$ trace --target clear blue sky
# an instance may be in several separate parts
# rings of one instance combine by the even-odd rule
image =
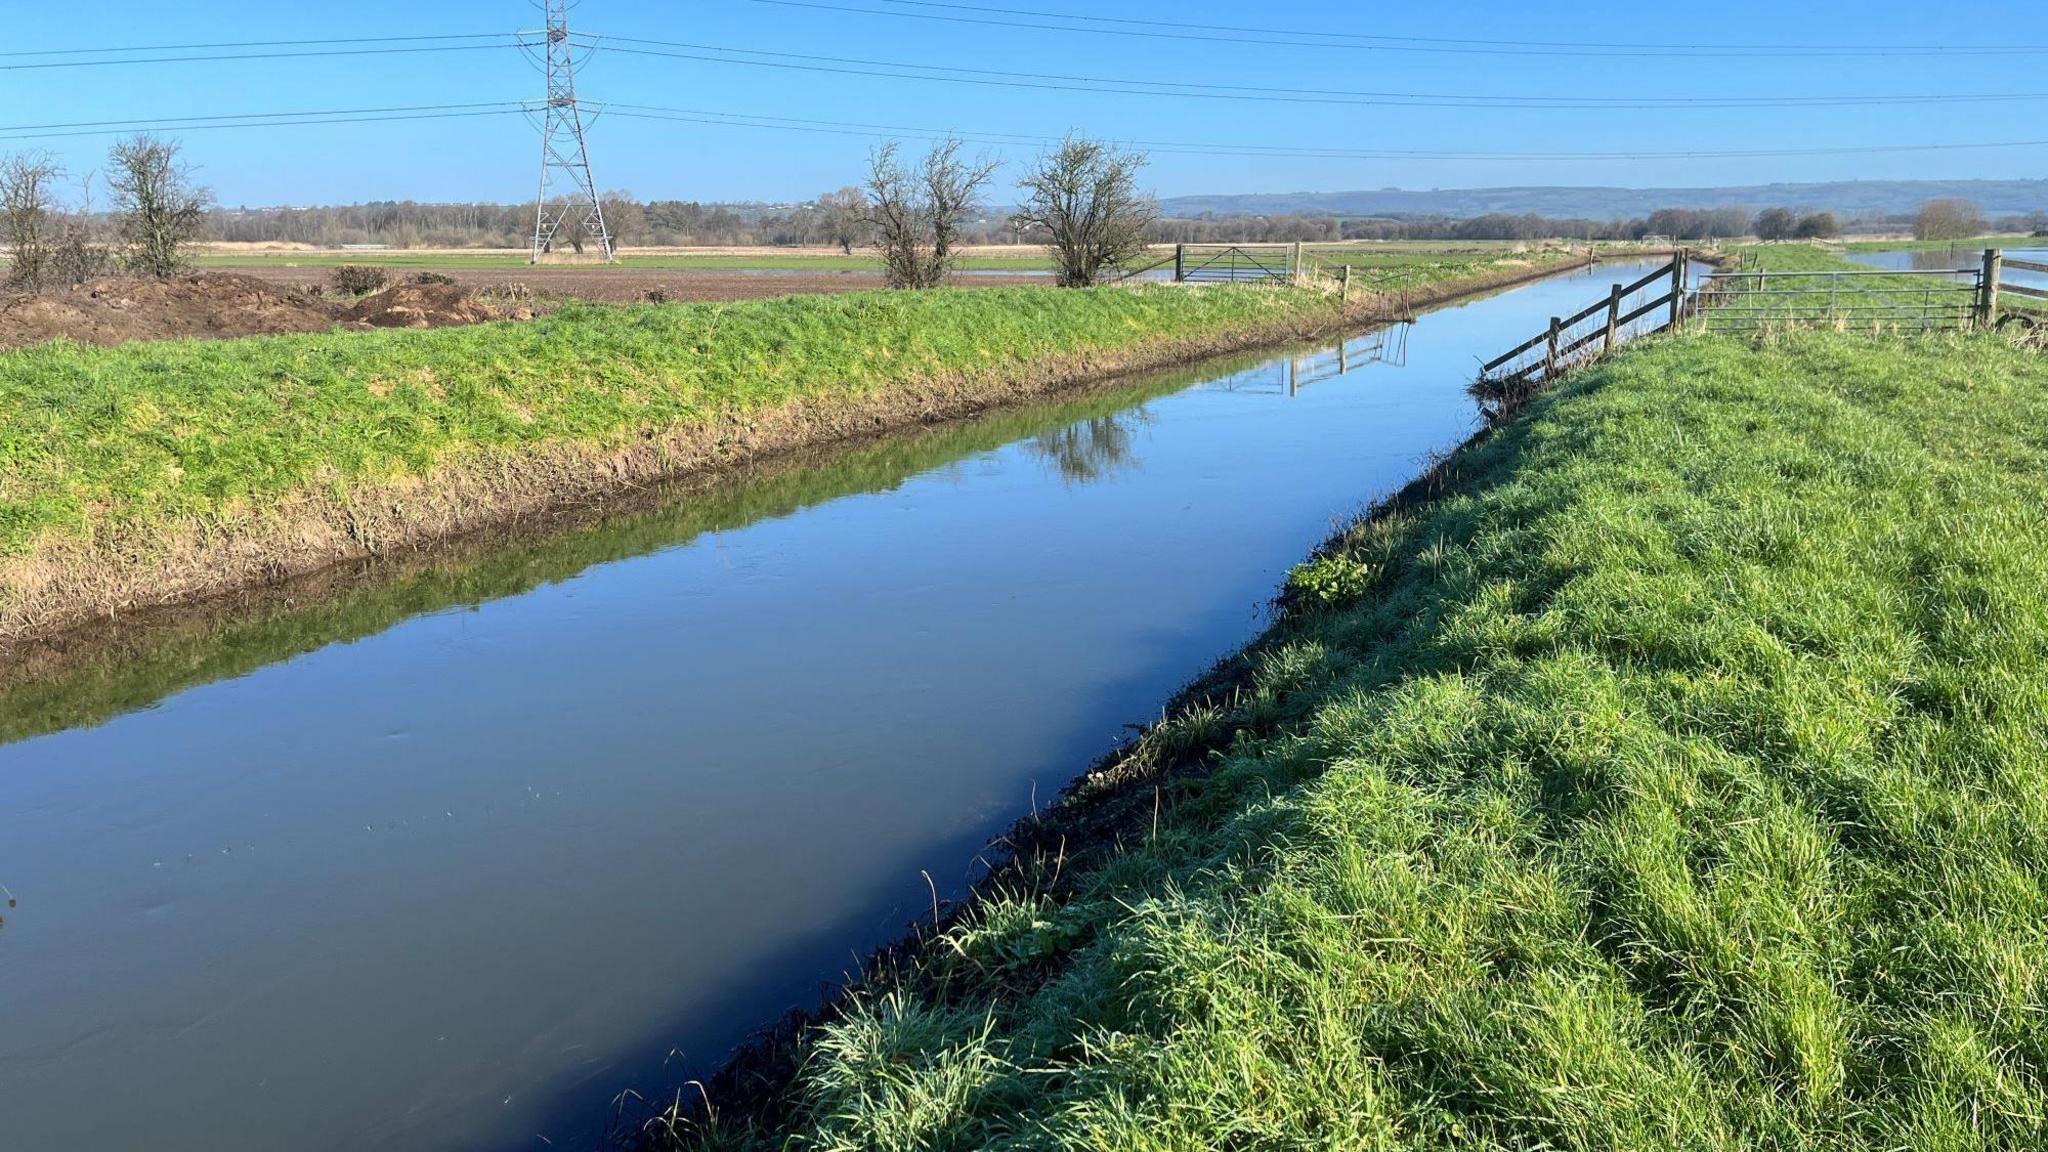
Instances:
[[[1075,130],[1120,139],[1358,149],[1502,152],[1868,147],[1905,143],[2048,139],[2048,101],[1864,108],[1558,110],[1331,106],[992,87],[753,67],[599,51],[579,73],[583,99],[764,115],[1036,136]],[[1620,59],[1259,46],[1007,28],[725,0],[586,0],[574,15],[578,31],[817,56],[940,63],[1006,71],[1291,88],[1574,97],[2015,93],[2048,91],[2048,55],[1926,59]],[[2041,0],[1934,4],[1888,0],[1727,0],[1714,4],[1463,2],[1365,6],[1333,0],[1083,4],[1080,0],[960,0],[985,7],[1392,36],[1556,41],[1573,32],[1593,41],[1677,44],[2040,44],[2048,41]],[[543,81],[515,48],[448,53],[0,71],[7,126],[533,99]],[[223,203],[257,205],[390,199],[519,201],[530,197],[538,158],[535,133],[518,115],[476,119],[174,132]],[[2048,176],[2048,147],[1989,151],[1708,159],[1602,160],[1266,159],[1156,154],[1150,178],[1161,194],[1534,184],[1725,184],[1814,179]],[[8,52],[196,42],[499,32],[535,27],[540,17],[526,0],[359,1],[316,5],[104,0],[88,6],[9,2]],[[859,137],[609,117],[591,129],[598,182],[652,198],[795,200],[853,181],[871,141]],[[0,150],[46,145],[76,171],[97,167],[107,136],[0,142]],[[817,0],[845,7],[888,9],[890,0]],[[1001,154],[1028,159],[1034,147],[1015,144]],[[9,55],[5,66],[51,60]]]

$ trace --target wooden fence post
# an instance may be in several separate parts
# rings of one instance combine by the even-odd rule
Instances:
[[[1340,303],[1348,305],[1350,293],[1352,266],[1347,263],[1342,266],[1340,285]]]
[[[1610,296],[1605,339],[1605,351],[1611,353],[1615,347],[1618,337],[1619,322],[1624,295],[1622,284],[1617,283],[1612,286]]]
[[[1686,249],[1681,248],[1676,251],[1672,264],[1672,286],[1669,327],[1675,330],[1681,325],[1685,302],[1686,275],[1689,257]]]
[[[1305,273],[1303,258],[1303,243],[1298,241],[1293,243],[1291,258],[1293,281],[1298,285],[1303,281]]]
[[[1545,374],[1545,384],[1553,381],[1557,374],[1562,321],[1560,317],[1551,317],[1548,335]]]
[[[1175,272],[1174,277],[1177,284],[1185,281],[1185,244],[1175,244]]]
[[[1977,321],[1978,331],[1991,331],[1997,324],[2004,253],[1998,249],[1987,249],[1984,253]]]

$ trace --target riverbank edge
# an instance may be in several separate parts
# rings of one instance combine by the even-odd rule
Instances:
[[[1159,721],[1135,729],[1131,738],[1084,769],[1048,805],[1021,817],[987,846],[979,858],[985,871],[957,900],[934,899],[931,917],[907,924],[903,935],[864,957],[853,981],[824,990],[817,1007],[793,1009],[767,1024],[722,1060],[710,1076],[690,1082],[694,1097],[677,1093],[662,1107],[631,1091],[618,1096],[603,1146],[610,1152],[666,1152],[698,1146],[701,1135],[738,1121],[759,1123],[787,1109],[807,1034],[838,1020],[849,999],[877,974],[919,970],[918,958],[938,946],[983,899],[1027,889],[1057,902],[1093,869],[1112,861],[1124,841],[1141,841],[1160,819],[1159,800],[1168,783],[1201,775],[1238,737],[1241,728],[1186,723],[1191,719],[1229,713],[1231,704],[1250,684],[1260,658],[1286,642],[1301,606],[1285,585],[1270,599],[1271,618],[1259,635],[1203,670],[1162,704]],[[1302,558],[1303,565],[1332,554],[1367,528],[1426,509],[1456,485],[1462,465],[1521,415],[1517,413],[1484,425],[1450,450],[1433,456],[1418,476],[1346,520]],[[1178,742],[1164,755],[1154,735],[1168,729],[1203,731],[1205,739]],[[1555,269],[1515,280],[1526,284],[1570,269]],[[1490,290],[1475,289],[1438,302],[1439,306]],[[1719,268],[1734,261],[1718,254],[1704,261]]]
[[[1333,293],[1326,310],[1290,316],[1201,339],[1143,340],[1111,353],[1052,357],[978,376],[910,381],[852,401],[807,400],[667,431],[649,430],[628,450],[594,452],[578,444],[558,444],[449,466],[428,480],[362,487],[341,498],[307,498],[238,532],[207,532],[194,527],[150,548],[124,537],[59,547],[1,563],[0,658],[12,662],[37,647],[90,645],[93,630],[130,616],[165,609],[198,607],[240,593],[285,587],[341,566],[426,549],[533,518],[616,499],[658,484],[709,477],[795,453],[874,439],[906,428],[963,419],[1013,404],[1116,383],[1136,375],[1322,337],[1344,328],[1398,322],[1416,313],[1587,267],[1575,261],[1463,278],[1393,297],[1368,297],[1346,306]]]
[[[690,1084],[696,1096],[676,1095],[660,1108],[633,1092],[620,1095],[603,1146],[609,1152],[665,1152],[696,1147],[703,1131],[770,1120],[788,1109],[806,1035],[839,1019],[851,996],[879,974],[919,970],[919,958],[943,943],[982,900],[1026,889],[1057,902],[1086,875],[1114,859],[1124,841],[1140,842],[1159,819],[1159,799],[1170,782],[1198,776],[1235,740],[1240,729],[1186,724],[1190,718],[1227,713],[1231,702],[1249,686],[1259,658],[1287,641],[1297,608],[1285,587],[1270,600],[1271,620],[1259,635],[1197,675],[1163,704],[1158,722],[1138,728],[1130,739],[1080,772],[1048,806],[1021,817],[981,853],[984,872],[959,899],[934,901],[932,914],[906,926],[903,936],[864,957],[855,980],[826,990],[818,1007],[793,1009],[769,1023],[725,1057],[710,1076]],[[1433,461],[1421,474],[1347,521],[1302,558],[1304,564],[1331,553],[1365,528],[1427,508],[1455,484],[1462,462],[1497,435],[1501,425],[1488,425]],[[1165,729],[1205,729],[1206,739],[1177,743],[1164,759],[1154,736]]]

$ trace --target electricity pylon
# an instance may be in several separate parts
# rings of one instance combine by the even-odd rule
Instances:
[[[546,0],[547,24],[545,35],[547,98],[541,115],[542,164],[531,262],[537,264],[551,250],[563,227],[575,219],[585,242],[597,242],[608,264],[615,259],[614,241],[604,218],[603,206],[591,172],[584,124],[575,91],[573,46],[567,21],[571,0]]]

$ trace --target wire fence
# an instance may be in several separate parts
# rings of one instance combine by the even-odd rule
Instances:
[[[1825,327],[1917,332],[1974,328],[1982,310],[1986,281],[1983,269],[1954,268],[1900,271],[1831,270],[1821,271],[1725,271],[1705,277],[1696,311],[1703,331],[1748,332],[1774,328]]]

